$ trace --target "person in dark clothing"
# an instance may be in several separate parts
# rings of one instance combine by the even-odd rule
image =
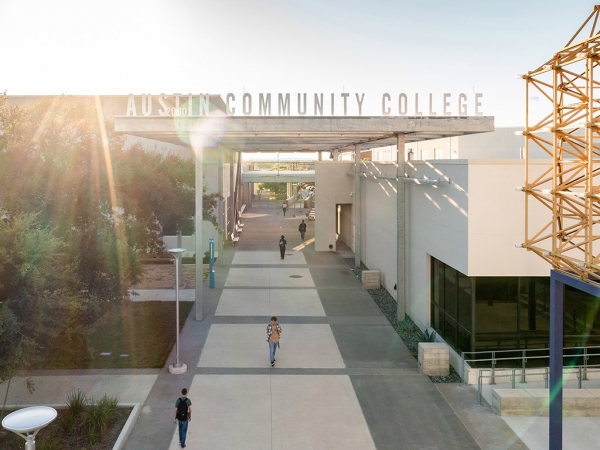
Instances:
[[[174,422],[178,422],[179,440],[181,448],[186,448],[186,436],[188,427],[188,423],[191,421],[192,411],[192,404],[191,399],[187,398],[187,394],[188,390],[185,388],[181,390],[182,397],[178,398],[175,404]]]
[[[279,246],[281,258],[283,260],[285,256],[285,254],[287,242],[284,237],[284,235],[281,235],[281,237],[279,241]]]
[[[302,241],[304,241],[306,230],[307,227],[304,221],[303,219],[298,229],[300,233]]]

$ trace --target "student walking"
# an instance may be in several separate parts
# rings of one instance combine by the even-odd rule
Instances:
[[[185,388],[181,390],[182,397],[178,398],[175,404],[174,423],[178,422],[179,440],[181,448],[187,448],[185,443],[188,426],[188,424],[191,420],[192,412],[192,404],[191,399],[187,398],[187,394],[188,390]]]
[[[303,219],[298,229],[300,233],[302,241],[304,241],[306,230],[307,227],[304,221]]]
[[[279,246],[281,258],[283,260],[285,256],[285,254],[287,242],[284,237],[284,235],[281,235],[281,237],[279,241]]]
[[[276,348],[279,347],[279,343],[282,330],[280,326],[277,322],[277,316],[272,316],[270,322],[267,326],[267,340],[269,344],[270,352],[270,359],[271,367],[274,367],[275,363],[275,356]]]
[[[282,207],[284,217],[286,216],[287,204],[286,202],[283,202]]]

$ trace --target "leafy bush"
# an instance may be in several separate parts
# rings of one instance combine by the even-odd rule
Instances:
[[[67,431],[75,429],[80,433],[87,435],[89,444],[93,445],[107,428],[116,416],[117,412],[118,399],[105,394],[100,400],[96,401],[92,398],[88,399],[83,391],[79,390],[68,396],[68,406],[69,414],[63,424],[63,429]]]
[[[49,437],[45,438],[44,437],[40,438],[36,438],[36,450],[62,450],[60,441],[54,437]]]
[[[399,327],[400,331],[401,331],[409,333],[414,333],[418,331],[418,328],[415,323],[410,320],[406,320],[404,321],[399,323],[398,327]]]
[[[87,399],[85,394],[80,389],[75,392],[71,393],[68,397],[67,405],[71,417],[74,418],[78,416],[79,414],[83,412],[86,406]]]
[[[430,329],[426,329],[424,332],[425,342],[435,342],[436,335],[436,331],[431,328]]]

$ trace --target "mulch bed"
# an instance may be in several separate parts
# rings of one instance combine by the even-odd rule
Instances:
[[[416,359],[418,359],[418,342],[426,342],[424,334],[407,314],[403,322],[398,322],[397,317],[397,308],[395,300],[384,287],[378,289],[367,289],[368,292],[400,337]],[[431,381],[435,383],[457,383],[461,381],[461,378],[451,365],[449,376],[430,376]],[[354,273],[360,280],[362,271],[369,269],[362,263],[360,268],[356,268],[354,258],[344,258],[345,261]]]
[[[57,409],[58,416],[51,424],[41,430],[36,437],[36,450],[61,450],[65,449],[82,450],[112,450],[115,443],[132,410],[131,406],[123,408],[118,408],[116,416],[94,445],[90,445],[85,434],[86,433],[67,433],[63,430],[62,425],[64,419],[68,413],[67,409]],[[5,450],[22,450],[25,444],[25,440],[19,436],[0,427],[0,449]],[[5,411],[5,416],[9,413],[13,411]]]

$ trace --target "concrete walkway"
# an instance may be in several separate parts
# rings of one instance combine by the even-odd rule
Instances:
[[[125,449],[179,449],[177,433],[172,421],[173,405],[182,387],[189,387],[194,411],[187,438],[188,449],[433,449],[524,448],[502,419],[490,413],[478,416],[485,421],[486,432],[471,434],[463,422],[469,417],[459,406],[456,412],[447,401],[469,391],[456,388],[443,394],[428,378],[418,374],[416,361],[338,253],[315,252],[312,245],[314,222],[309,221],[306,242],[302,244],[297,227],[303,217],[284,217],[278,210],[252,208],[244,213],[245,227],[237,246],[225,249],[224,266],[216,267],[216,289],[204,289],[204,321],[197,322],[189,318],[181,335],[181,358],[190,368],[184,376],[173,376],[163,369],[149,395]],[[271,314],[278,316],[283,332],[275,369],[270,367],[265,330]],[[288,244],[285,259],[280,259],[277,243],[281,234],[285,234]],[[474,401],[463,410],[474,409]]]
[[[174,403],[183,387],[189,388],[194,411],[187,442],[189,449],[345,449],[523,449],[527,448],[502,418],[492,413],[488,407],[476,407],[476,390],[451,384],[437,385],[418,373],[416,361],[338,253],[315,252],[313,246],[314,222],[309,221],[305,244],[301,241],[297,228],[303,216],[284,218],[279,210],[251,208],[244,213],[245,226],[237,247],[226,246],[224,265],[216,267],[216,289],[204,288],[204,321],[198,322],[189,317],[180,336],[180,357],[189,367],[187,374],[176,376],[166,370],[49,371],[35,373],[36,391],[32,396],[26,393],[22,382],[13,382],[8,404],[61,404],[72,389],[79,387],[90,393],[107,393],[119,396],[123,402],[143,402],[142,411],[125,446],[127,450],[170,449],[179,448],[173,417]],[[265,330],[271,315],[277,315],[283,331],[275,369],[270,367]],[[282,233],[288,242],[285,260],[280,260],[277,242]],[[165,367],[175,361],[174,348]]]

